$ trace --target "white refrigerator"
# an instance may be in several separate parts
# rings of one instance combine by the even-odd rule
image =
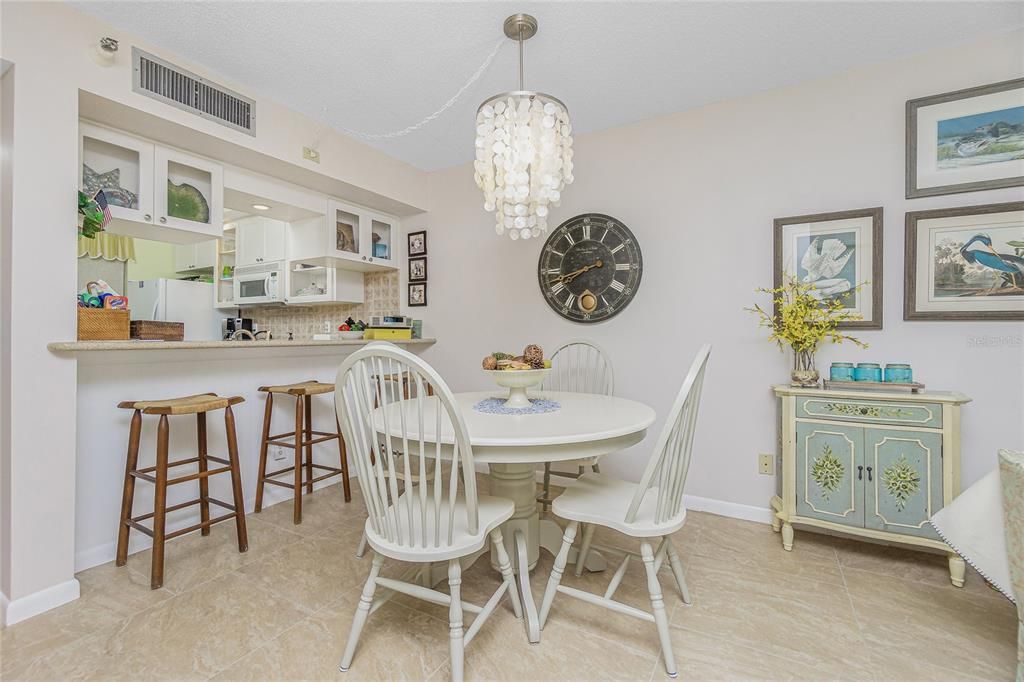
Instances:
[[[220,340],[222,335],[221,324],[222,314],[214,308],[214,285],[209,283],[161,278],[152,280],[128,281],[127,293],[131,320],[145,320],[179,322],[184,322],[184,340],[189,341]]]

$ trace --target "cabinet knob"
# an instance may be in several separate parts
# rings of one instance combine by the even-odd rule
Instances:
[[[159,222],[162,223],[166,223],[167,221],[166,217],[161,216],[159,219]]]
[[[363,256],[362,259],[364,261],[368,260],[367,259],[367,257]]]
[[[152,220],[152,218],[151,214],[145,214],[144,216],[144,220],[148,221]]]
[[[857,466],[858,472],[858,480],[862,480],[863,478],[863,471],[864,467],[861,465]]]
[[[867,466],[866,469],[868,477],[868,481],[870,482],[873,480],[872,477],[872,466]]]

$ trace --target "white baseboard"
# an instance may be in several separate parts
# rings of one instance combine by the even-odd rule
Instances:
[[[773,514],[770,508],[749,505],[684,494],[684,503],[686,508],[691,511],[706,512],[722,516],[761,523],[770,524]]]
[[[770,524],[772,519],[773,513],[769,507],[761,507],[697,496],[684,494],[684,504],[687,510],[711,513],[722,516],[761,523]],[[539,470],[535,475],[535,480],[540,484],[543,480],[543,472]],[[486,473],[486,465],[476,464],[477,472]]]
[[[80,595],[80,585],[77,579],[72,579],[26,596],[10,601],[6,595],[0,595],[0,609],[2,609],[2,619],[5,626],[9,626],[49,610],[78,599]]]

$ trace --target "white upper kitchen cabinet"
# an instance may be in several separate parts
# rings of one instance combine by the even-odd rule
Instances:
[[[328,201],[326,221],[322,217],[291,222],[289,235],[290,249],[289,258],[355,271],[380,271],[396,269],[393,248],[399,229],[397,219],[332,199]]]
[[[195,156],[157,145],[154,152],[155,216],[158,224],[208,237],[220,237],[223,229],[223,171],[221,165]]]
[[[154,210],[153,181],[154,159],[154,147],[153,143],[109,129],[84,122],[80,122],[80,169],[79,186],[84,193],[91,197],[102,189],[107,199],[112,219],[134,223],[152,223]]]
[[[107,227],[109,232],[158,241],[185,244],[221,237],[223,222],[223,171],[219,164],[108,128],[80,121],[80,189],[90,197],[102,188],[107,199],[113,220]]]
[[[181,273],[202,271],[203,272],[212,272],[216,265],[217,257],[218,240],[209,240],[192,244],[181,244],[175,245],[175,271]]]
[[[236,229],[236,254],[235,263],[236,267],[284,260],[286,256],[286,231],[288,227],[287,223],[277,220],[260,216],[252,216],[235,221]]]

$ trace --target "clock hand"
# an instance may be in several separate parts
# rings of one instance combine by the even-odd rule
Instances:
[[[549,283],[553,284],[559,282],[566,283],[585,271],[589,268],[585,267],[572,272],[561,275],[549,281]]]
[[[603,267],[603,262],[599,259],[593,263],[565,276],[564,283],[568,283],[580,275],[594,268],[599,268]]]

